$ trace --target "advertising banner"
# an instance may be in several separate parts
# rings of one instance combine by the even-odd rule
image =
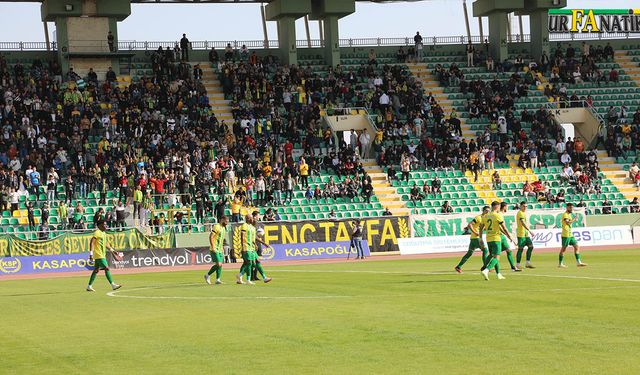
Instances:
[[[85,253],[89,251],[90,243],[93,234],[92,230],[87,232],[76,233],[69,232],[49,240],[43,241],[34,241],[24,240],[12,235],[0,235],[0,256],[25,256]],[[107,238],[108,244],[116,250],[133,249],[141,249],[166,248],[175,247],[176,243],[174,231],[172,230],[160,235],[148,236],[136,229],[130,229],[122,231],[107,231]]]
[[[471,213],[462,213],[442,215],[437,214],[415,215],[411,215],[411,221],[412,237],[420,237],[447,236],[462,235],[465,227],[475,217],[481,213],[479,211]],[[552,210],[542,210],[530,209],[526,211],[527,219],[527,223],[532,230],[540,228],[560,228],[561,224],[561,216],[566,211],[562,209]],[[516,210],[510,210],[503,214],[505,221],[505,225],[510,232],[515,233],[516,225]],[[584,208],[574,208],[573,214],[579,220],[573,225],[580,226],[587,226],[587,219]]]
[[[119,253],[121,260],[109,259],[110,266],[117,269],[130,268],[163,267],[190,266],[194,265],[211,264],[211,257],[208,248],[177,248],[175,249],[156,249],[123,251]],[[299,260],[345,258],[345,260],[351,251],[351,257],[355,257],[357,253],[356,248],[350,248],[350,241],[324,243],[326,242],[303,243],[284,245],[273,244],[273,250],[265,248],[262,254],[262,260]],[[370,256],[370,250],[367,242],[363,240],[362,244],[364,256]]]
[[[257,225],[264,230],[264,241],[270,245],[278,244],[284,245],[317,242],[339,242],[350,241],[352,230],[353,219],[343,219],[339,220],[311,221],[269,222],[261,222]],[[410,237],[408,222],[408,217],[382,216],[384,217],[361,219],[364,230],[364,239],[367,243],[371,252],[398,251],[398,239]],[[239,226],[233,226],[230,232],[230,243],[236,252],[241,248]]]
[[[467,251],[469,244],[470,236],[440,236],[438,237],[422,237],[407,239],[399,239],[399,246],[402,255],[456,252]],[[634,243],[631,226],[607,226],[609,227],[573,228],[572,233],[579,245],[583,247],[615,245],[628,245]],[[551,229],[543,229],[533,230],[532,241],[535,248],[557,248],[561,247],[561,229],[555,228]],[[515,249],[515,245],[511,244],[511,250]]]
[[[75,254],[69,254],[42,256],[8,257],[0,258],[0,277],[4,275],[14,275],[61,272],[68,272],[92,270],[94,266],[93,261],[89,262],[89,253],[77,253]]]
[[[350,241],[342,241],[340,242],[319,242],[292,244],[283,245],[277,244],[272,245],[274,249],[264,249],[262,255],[264,260],[296,260],[319,259],[346,258],[351,252],[350,257],[353,258],[357,255],[356,247],[351,247]],[[364,255],[369,257],[370,253],[367,241],[362,240],[362,246]]]

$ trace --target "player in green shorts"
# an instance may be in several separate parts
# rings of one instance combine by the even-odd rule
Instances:
[[[257,258],[257,254],[255,248],[256,230],[255,226],[252,225],[253,219],[252,215],[245,215],[245,223],[240,226],[241,234],[241,239],[243,264],[237,277],[236,284],[246,284],[242,280],[242,276],[246,274],[247,276],[247,283],[251,285],[255,285],[251,279],[252,268],[255,266],[255,262]]]
[[[259,211],[252,211],[252,224],[256,229],[256,251],[257,255],[254,267],[252,269],[252,281],[258,280],[257,275],[259,273],[265,283],[269,283],[273,279],[266,276],[265,272],[260,259],[262,255],[262,246],[274,249],[263,240],[264,230],[257,227],[258,221]]]
[[[484,264],[488,255],[488,251],[482,240],[480,236],[479,229],[480,226],[484,217],[488,214],[490,210],[490,206],[484,206],[481,214],[477,216],[467,225],[466,229],[471,232],[470,241],[467,253],[463,257],[455,268],[455,272],[462,273],[462,267],[473,254],[475,250],[480,249],[482,252],[482,260]]]
[[[567,203],[566,208],[566,212],[563,214],[561,219],[562,225],[561,244],[561,248],[559,256],[559,268],[564,268],[568,267],[564,263],[564,254],[568,246],[573,246],[576,263],[578,267],[584,267],[588,264],[582,263],[581,258],[579,246],[573,235],[571,230],[573,222],[577,221],[577,218],[572,216],[573,207],[573,203]]]
[[[494,201],[491,206],[492,211],[484,218],[479,231],[480,236],[485,229],[486,231],[487,246],[490,253],[481,269],[481,273],[485,280],[488,280],[489,270],[495,267],[498,279],[505,279],[500,272],[499,259],[502,249],[502,241],[501,234],[504,234],[512,241],[504,223],[504,219],[500,211],[500,202]]]
[[[215,284],[224,284],[221,280],[222,268],[224,261],[224,243],[227,233],[228,218],[224,215],[220,217],[219,223],[215,224],[212,228],[209,239],[210,243],[210,252],[212,261],[214,264],[210,269],[208,273],[204,275],[205,283],[211,284],[210,276],[215,272],[216,274],[216,279]]]
[[[521,272],[522,270],[518,267],[516,267],[515,260],[513,256],[513,253],[510,247],[511,247],[507,238],[504,234],[501,234],[502,251],[507,253],[507,258],[511,268],[512,272]],[[508,206],[507,202],[501,202],[500,207],[500,211],[503,216],[507,212]]]
[[[98,274],[101,269],[105,271],[105,275],[113,290],[121,289],[121,286],[113,282],[106,258],[106,251],[108,250],[112,252],[114,251],[112,247],[107,244],[106,223],[104,220],[100,220],[96,223],[98,228],[94,233],[90,243],[90,249],[94,262],[94,269],[91,274],[88,286],[85,290],[91,292],[95,291],[92,286]]]
[[[521,258],[525,247],[527,248],[526,257],[526,267],[531,269],[535,268],[531,263],[531,257],[533,249],[533,243],[531,239],[531,231],[527,224],[527,218],[525,213],[527,208],[527,203],[523,200],[520,204],[520,208],[516,215],[516,221],[517,223],[516,232],[518,243],[518,249],[516,259],[516,267],[520,269]]]

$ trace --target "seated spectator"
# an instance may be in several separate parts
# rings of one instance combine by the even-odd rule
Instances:
[[[523,184],[522,194],[526,197],[531,196],[535,197],[536,195],[536,194],[533,189],[533,186],[527,181]]]
[[[416,201],[422,201],[423,197],[423,196],[420,192],[420,191],[415,182],[414,182],[410,192],[410,199],[415,202]]]
[[[565,196],[565,192],[564,189],[561,189],[555,197],[555,202],[553,203],[557,203],[564,204],[566,200]]]
[[[385,209],[382,214],[382,216],[391,216],[393,215],[391,211],[390,211],[388,207],[385,207]],[[636,199],[637,201],[637,198]]]
[[[640,202],[638,201],[638,197],[634,197],[632,201],[629,204],[629,208],[631,213],[640,213]]]
[[[492,185],[494,190],[500,190],[501,188],[502,181],[499,173],[496,169],[492,175]]]
[[[612,207],[611,209],[612,204],[606,197],[602,204],[602,213],[605,214],[612,214]]]
[[[574,172],[571,166],[567,163],[566,163],[561,173],[560,174],[560,179],[566,183],[573,182],[574,180]]]
[[[449,201],[445,201],[441,207],[441,213],[445,214],[449,213],[453,213],[453,208],[450,206]]]
[[[634,181],[635,186],[636,184],[637,190],[639,190],[640,192],[640,173],[636,173]]]
[[[441,179],[440,181],[437,175],[436,175],[432,181],[431,186],[431,190],[433,194],[442,194],[441,185]]]

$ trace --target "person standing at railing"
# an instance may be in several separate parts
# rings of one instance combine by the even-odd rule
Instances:
[[[107,40],[110,53],[111,52],[115,52],[114,41],[115,39],[113,33],[110,31],[109,31],[107,36]]]
[[[414,37],[415,50],[416,58],[417,61],[420,62],[422,61],[423,39],[419,32],[418,31]]]
[[[189,41],[185,34],[184,33],[180,41],[181,59],[183,61],[189,61]]]

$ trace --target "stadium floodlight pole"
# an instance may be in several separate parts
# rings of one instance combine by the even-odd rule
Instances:
[[[45,36],[46,47],[47,51],[50,51],[50,43],[48,27],[47,21],[43,21],[44,32]]]
[[[523,22],[523,19],[521,14],[519,14],[518,17],[519,24],[520,42],[524,42]]]
[[[310,33],[309,22],[309,17],[310,16],[306,15],[304,17],[304,22],[307,40],[308,48],[312,48]]]
[[[483,23],[481,15],[480,17],[478,17],[479,30],[480,36],[480,42],[481,44],[484,43]]]
[[[268,31],[266,22],[265,5],[261,3],[261,13],[263,30],[264,38],[264,47],[265,49],[269,49],[269,44]]]
[[[467,34],[468,42],[471,43],[471,37],[469,21],[468,12],[466,2],[466,0],[463,0],[463,7],[465,22],[466,30]]]
[[[323,21],[322,19],[318,19],[319,32],[320,46],[323,47],[324,47],[324,34],[323,25]]]

